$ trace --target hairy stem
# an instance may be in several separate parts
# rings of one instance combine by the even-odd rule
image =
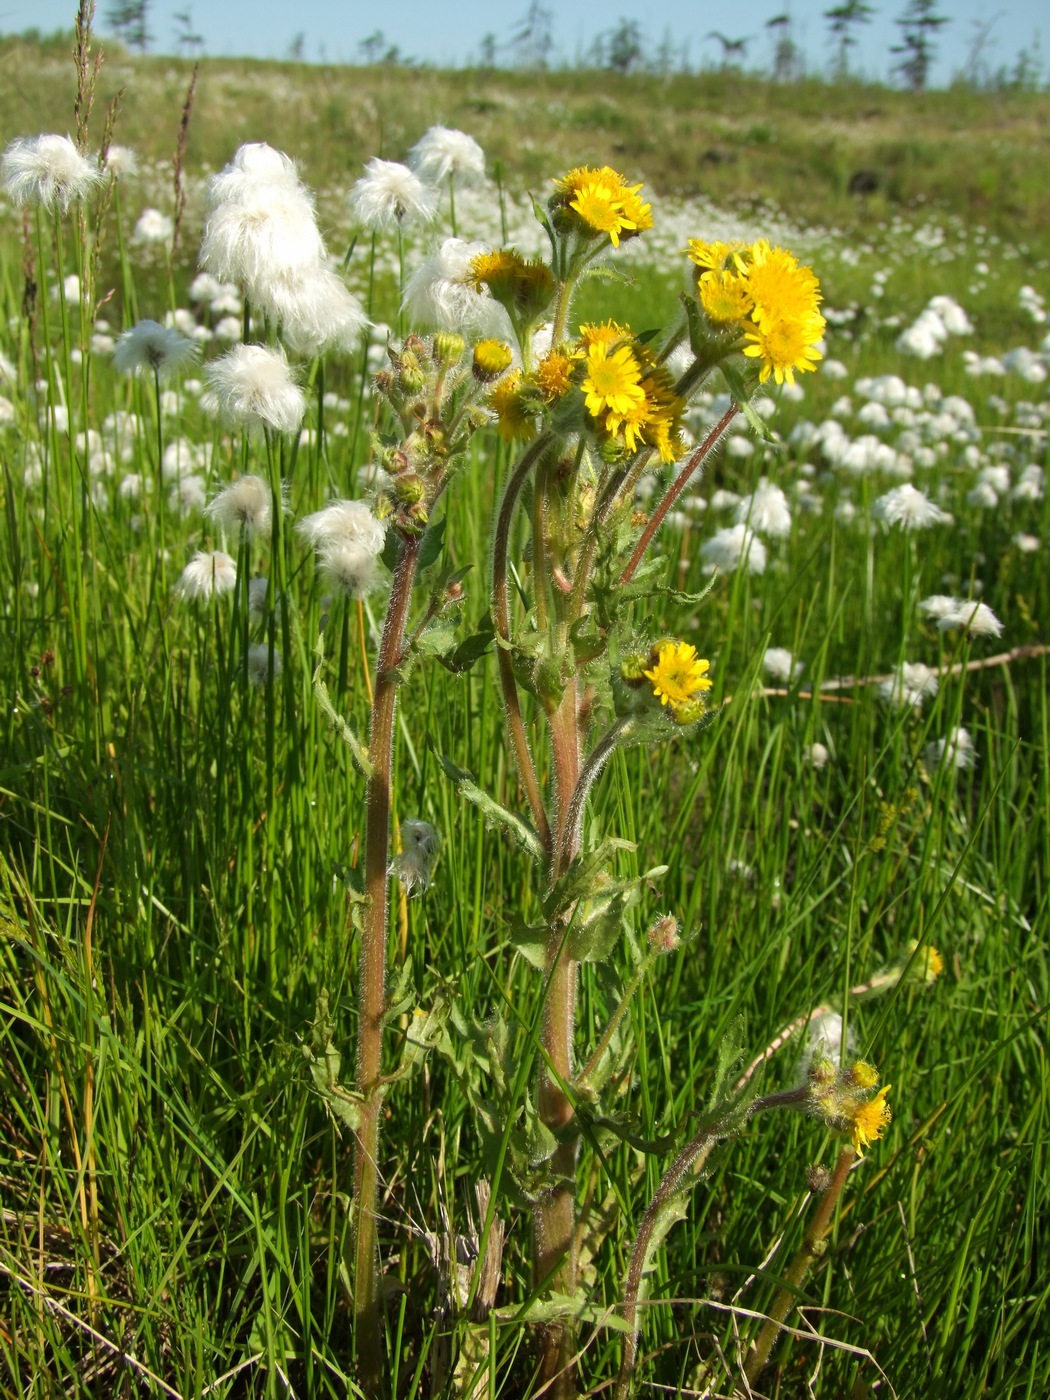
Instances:
[[[395,574],[378,658],[369,740],[371,771],[367,784],[363,919],[359,973],[359,1014],[356,1087],[362,1097],[361,1120],[355,1136],[354,1189],[356,1217],[354,1309],[356,1345],[360,1383],[367,1397],[379,1397],[384,1383],[379,1292],[377,1226],[378,1160],[382,1026],[385,1003],[388,868],[394,721],[399,680],[395,669],[401,654],[421,540],[405,540]]]
[[[648,546],[669,511],[681,494],[689,480],[716,444],[739,410],[734,402],[692,455],[654,512],[637,543],[634,551],[621,576],[620,583],[624,585],[630,582],[640,563]]]
[[[749,1386],[753,1385],[767,1360],[789,1310],[797,1300],[798,1292],[813,1264],[824,1254],[833,1214],[856,1156],[853,1146],[847,1145],[841,1151],[832,1176],[806,1232],[803,1243],[788,1269],[746,1365],[745,1373]]]
[[[497,519],[493,555],[492,613],[497,642],[498,667],[508,729],[519,773],[535,826],[545,847],[550,847],[550,829],[521,709],[510,651],[510,609],[508,579],[510,530],[516,503],[529,473],[549,446],[550,438],[543,434],[524,453],[506,486]]]
[[[665,1175],[646,1211],[632,1250],[624,1291],[624,1317],[629,1329],[626,1334],[614,1400],[627,1400],[632,1375],[636,1364],[639,1335],[637,1312],[639,1295],[650,1252],[653,1235],[662,1213],[682,1186],[688,1174],[702,1154],[706,1156],[717,1139],[732,1130],[734,1123],[770,1108],[781,1106],[798,1106],[804,1102],[808,1091],[804,1088],[772,1095],[756,1100],[745,1113],[732,1103],[705,1121],[695,1135],[680,1152]]]

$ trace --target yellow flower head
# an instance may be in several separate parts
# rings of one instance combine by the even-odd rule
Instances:
[[[571,386],[574,366],[576,357],[563,352],[553,351],[539,362],[534,373],[535,383],[542,393],[546,402],[552,403],[563,396]]]
[[[522,390],[521,375],[519,370],[504,376],[495,386],[488,397],[488,402],[497,415],[497,431],[505,442],[528,441],[537,435],[532,407]]]
[[[850,1134],[850,1139],[855,1150],[862,1155],[864,1149],[869,1143],[879,1140],[892,1118],[891,1110],[885,1100],[891,1086],[886,1085],[872,1099],[854,1106]]]
[[[470,269],[465,279],[478,293],[487,288],[493,297],[513,313],[524,313],[531,318],[546,307],[555,289],[554,278],[546,264],[539,260],[527,260],[512,249],[501,249],[476,255],[471,261]]]
[[[733,271],[722,271],[701,276],[697,290],[702,307],[711,321],[721,324],[744,320],[753,310],[754,304],[745,278]]]
[[[651,206],[638,197],[642,185],[628,186],[625,177],[608,166],[598,168],[578,167],[554,182],[558,191],[551,202],[553,208],[567,208],[573,211],[587,233],[608,236],[613,246],[618,246],[621,238],[628,238],[652,227]]]
[[[822,358],[822,352],[816,348],[824,333],[825,321],[819,313],[814,312],[798,319],[773,321],[746,332],[747,343],[743,352],[745,356],[760,359],[760,382],[765,383],[772,375],[778,385],[784,382],[794,384],[794,371],[812,371],[815,367],[815,362]]]
[[[654,696],[674,712],[686,707],[695,708],[695,703],[713,684],[706,675],[710,662],[697,657],[696,649],[692,645],[677,641],[664,641],[654,649],[652,668],[644,672],[645,677],[651,682]]]
[[[747,273],[748,290],[754,303],[753,318],[761,328],[780,321],[796,322],[817,315],[821,297],[818,280],[809,267],[801,265],[790,251],[771,246],[764,240],[752,245]]]
[[[939,951],[931,945],[926,945],[920,948],[917,943],[912,943],[908,951],[913,954],[918,950],[912,965],[912,975],[921,981],[932,983],[940,976],[944,969],[944,960]]]
[[[471,261],[467,280],[479,293],[486,287],[495,294],[495,287],[513,287],[515,281],[527,263],[514,249],[499,249],[493,251],[476,255]]]
[[[632,336],[631,328],[610,320],[602,323],[588,323],[580,326],[580,347],[585,352],[595,345],[600,344],[610,347]]]
[[[710,242],[698,239],[691,239],[686,250],[691,261],[702,270],[696,275],[700,280],[725,271],[743,272],[746,268],[743,255],[745,245],[738,242],[730,244],[719,241]]]
[[[606,411],[622,416],[630,413],[633,407],[644,404],[645,395],[640,383],[641,369],[630,345],[622,345],[610,354],[608,346],[598,342],[589,347],[586,360],[587,374],[582,384],[587,409],[595,419]]]
[[[489,338],[479,341],[474,348],[472,369],[475,378],[483,383],[489,383],[498,378],[512,364],[513,354],[510,346],[501,340]]]

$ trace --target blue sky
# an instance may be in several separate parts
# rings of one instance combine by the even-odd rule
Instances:
[[[355,4],[350,0],[303,0],[297,6],[278,0],[150,0],[150,20],[155,52],[175,52],[175,14],[188,8],[209,56],[285,57],[293,40],[301,33],[305,58],[335,62],[359,61],[359,42],[379,29],[403,54],[439,65],[458,65],[476,56],[482,36],[491,31],[501,43],[510,37],[528,6],[528,0],[506,5],[489,0],[457,0],[440,4],[432,0],[388,0],[382,6]],[[545,0],[555,15],[555,39],[561,55],[571,60],[586,49],[598,33],[614,26],[621,18],[637,20],[653,47],[668,34],[676,53],[686,45],[691,65],[715,61],[721,52],[717,41],[704,37],[717,28],[730,39],[749,37],[748,66],[767,66],[773,45],[765,21],[788,10],[810,70],[824,66],[830,54],[824,12],[838,0],[752,0],[738,11],[703,0],[616,0],[602,7],[587,0]],[[940,32],[934,82],[944,82],[966,66],[979,26],[991,21],[983,56],[990,68],[1013,67],[1021,50],[1030,49],[1037,35],[1042,42],[1043,77],[1046,81],[1050,25],[1045,0],[1007,0],[999,5],[982,0],[942,0],[939,9],[953,18]],[[869,77],[886,78],[892,61],[888,50],[900,37],[894,21],[904,10],[908,0],[869,0],[876,12],[859,33],[861,41],[853,63]],[[72,26],[75,0],[0,0],[0,34],[36,27],[45,32]],[[99,0],[96,28],[104,36],[111,0]]]

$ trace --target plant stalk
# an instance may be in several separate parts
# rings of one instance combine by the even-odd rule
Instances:
[[[797,1300],[799,1290],[813,1264],[823,1255],[826,1249],[826,1238],[844,1185],[857,1156],[852,1145],[846,1145],[841,1151],[832,1176],[806,1232],[802,1246],[791,1263],[746,1365],[745,1373],[749,1386],[753,1386],[768,1359],[786,1316]]]
[[[395,574],[379,652],[370,727],[369,756],[372,767],[367,785],[363,915],[359,975],[359,1013],[356,1087],[362,1097],[361,1120],[355,1135],[354,1188],[356,1215],[354,1286],[355,1340],[360,1384],[367,1397],[381,1396],[384,1376],[379,1288],[377,1222],[379,1118],[381,1106],[380,1082],[387,946],[387,896],[394,722],[399,681],[396,667],[401,654],[421,544],[421,539],[405,539]],[[348,926],[348,944],[353,934]]]

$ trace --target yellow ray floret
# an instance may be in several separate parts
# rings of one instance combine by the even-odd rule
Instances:
[[[712,682],[706,675],[710,664],[708,660],[698,658],[695,647],[687,643],[676,641],[667,641],[657,646],[655,664],[643,673],[652,685],[654,697],[673,709],[688,705],[712,687]]]
[[[589,348],[587,354],[587,375],[582,384],[587,409],[595,419],[606,410],[621,416],[629,414],[634,407],[644,403],[645,395],[641,385],[641,369],[629,345],[624,345],[610,353],[606,344],[596,343]]]
[[[855,1150],[860,1154],[869,1143],[879,1140],[892,1118],[892,1113],[885,1100],[891,1086],[881,1088],[873,1098],[855,1107],[852,1118],[851,1141]]]

